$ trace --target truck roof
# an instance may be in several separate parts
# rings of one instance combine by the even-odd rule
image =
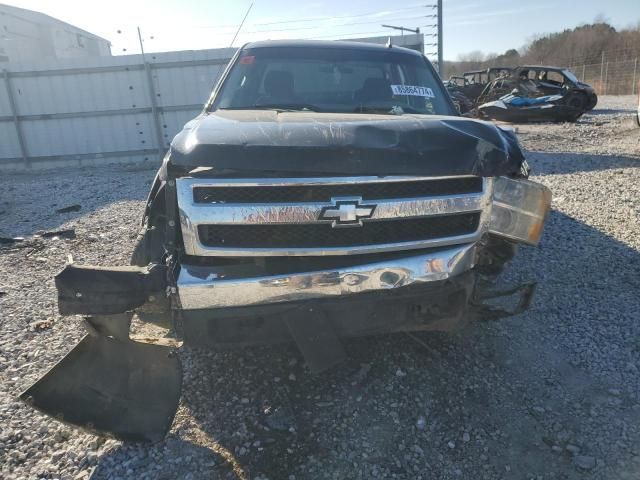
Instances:
[[[258,41],[245,44],[241,49],[247,49],[275,47],[298,47],[329,48],[367,50],[389,50],[389,47],[385,45],[353,41],[334,41],[330,40],[326,41],[314,40],[267,40],[265,41]],[[420,52],[410,49],[398,46],[392,45],[392,50],[407,54],[418,56],[423,56]]]

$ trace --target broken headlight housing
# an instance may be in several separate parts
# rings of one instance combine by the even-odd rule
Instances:
[[[525,179],[515,179],[504,177],[497,177],[494,181],[494,188],[489,231],[491,233],[514,241],[531,245],[537,245],[542,234],[544,222],[549,211],[551,202],[551,191],[544,185]]]

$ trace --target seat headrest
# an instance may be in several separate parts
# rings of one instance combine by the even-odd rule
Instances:
[[[277,97],[286,96],[292,96],[294,89],[294,81],[293,76],[289,71],[273,70],[267,73],[264,80],[264,87],[265,91],[268,95]]]
[[[389,81],[383,78],[367,78],[364,82],[362,87],[356,93],[356,100],[363,102],[378,100],[390,100],[392,97],[391,85]]]

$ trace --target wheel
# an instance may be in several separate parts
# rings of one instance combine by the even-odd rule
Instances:
[[[584,95],[580,93],[573,92],[568,94],[567,98],[565,100],[565,104],[568,108],[568,112],[566,115],[566,121],[575,122],[585,113],[586,109],[587,99]]]
[[[586,97],[582,94],[578,93],[570,93],[566,101],[566,105],[576,110],[583,112],[585,109],[587,101]]]
[[[583,111],[578,111],[576,112],[567,114],[565,118],[560,120],[560,122],[567,121],[565,122],[570,122],[572,123],[577,121],[584,113]]]

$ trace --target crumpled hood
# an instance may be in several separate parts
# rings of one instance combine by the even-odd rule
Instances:
[[[595,93],[595,89],[590,85],[586,83],[582,82],[578,82],[577,86],[586,90],[590,93]]]
[[[188,123],[172,142],[169,163],[181,167],[212,167],[217,170],[226,170],[301,174],[374,175],[415,175],[434,176],[471,174],[481,176],[509,175],[519,173],[524,158],[514,132],[502,129],[490,123],[459,117],[420,115],[380,115],[303,112],[283,112],[255,110],[229,110],[203,114]]]

